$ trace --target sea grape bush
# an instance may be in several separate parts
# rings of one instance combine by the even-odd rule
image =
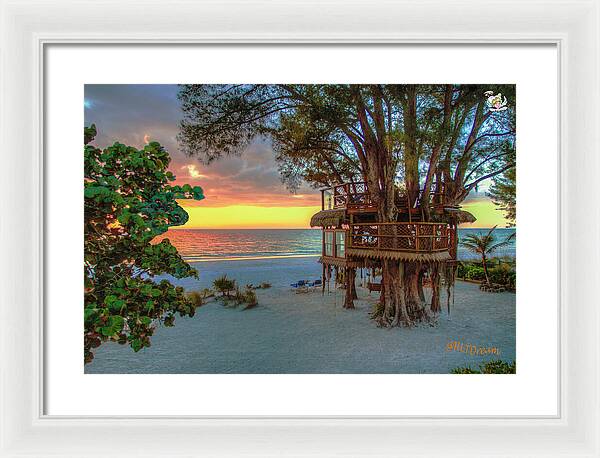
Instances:
[[[201,187],[169,185],[176,177],[167,170],[171,157],[158,142],[152,142],[140,149],[117,143],[102,150],[90,144],[96,135],[95,125],[84,129],[84,199],[85,205],[84,228],[85,233],[84,252],[84,359],[87,364],[93,360],[93,349],[109,340],[130,345],[134,352],[151,345],[150,338],[159,323],[172,327],[176,315],[193,317],[196,304],[184,292],[183,288],[175,286],[166,280],[156,282],[152,279],[159,274],[169,274],[176,278],[197,277],[197,272],[185,262],[167,238],[156,244],[151,243],[155,237],[166,232],[169,227],[185,224],[189,216],[175,199],[204,199]]]

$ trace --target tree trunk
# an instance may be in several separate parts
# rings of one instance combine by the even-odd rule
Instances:
[[[417,285],[419,298],[422,303],[426,303],[426,300],[423,288],[424,271],[421,267],[418,278]]]
[[[348,309],[354,309],[355,307],[353,302],[354,298],[355,290],[355,269],[347,267],[345,269],[345,299],[344,303],[343,308]]]
[[[431,312],[436,313],[440,313],[441,309],[440,300],[440,282],[439,265],[438,263],[434,263],[431,270],[431,281],[432,291],[431,308]]]
[[[402,262],[398,263],[397,261],[384,261],[387,266],[388,284],[389,286],[388,291],[389,301],[394,304],[393,308],[394,312],[392,319],[391,326],[397,326],[403,324],[407,326],[413,325],[408,311],[405,299],[404,276],[404,265]]]
[[[405,298],[406,305],[410,319],[414,322],[423,321],[428,317],[425,309],[425,303],[421,299],[419,292],[419,283],[422,279],[420,274],[421,266],[420,262],[404,262],[404,276]]]
[[[484,271],[484,273],[487,285],[488,284],[490,284],[488,271],[487,264],[487,260],[485,255],[483,255],[482,258],[482,263]]]

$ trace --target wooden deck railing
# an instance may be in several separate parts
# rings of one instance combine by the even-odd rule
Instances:
[[[348,247],[361,249],[399,251],[428,253],[448,250],[451,245],[452,234],[448,225],[443,223],[421,223],[363,223],[350,225]]]
[[[365,182],[357,182],[353,183],[346,183],[338,185],[322,190],[322,209],[349,209],[366,210],[374,208],[374,204]]]
[[[345,209],[359,211],[375,211],[376,207],[375,200],[369,190],[366,182],[358,182],[354,183],[344,183],[322,190],[322,210],[341,209]],[[439,191],[435,191],[435,185],[430,194],[430,202],[432,206],[444,206],[444,194],[443,189]],[[397,207],[400,209],[408,207],[408,200],[406,196],[399,196],[396,203]],[[418,197],[420,202],[421,196]]]

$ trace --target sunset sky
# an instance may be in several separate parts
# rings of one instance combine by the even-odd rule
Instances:
[[[84,105],[85,111],[85,125],[96,123],[98,134],[94,143],[102,148],[116,141],[140,148],[149,141],[158,141],[167,149],[172,159],[170,169],[177,177],[176,183],[196,185],[203,187],[205,199],[201,201],[179,201],[191,217],[184,228],[308,228],[311,215],[320,210],[320,193],[307,185],[302,186],[296,195],[291,194],[281,182],[272,150],[268,142],[258,140],[251,144],[240,157],[225,157],[207,166],[201,164],[197,159],[188,157],[180,152],[176,140],[179,121],[182,116],[177,98],[177,85],[85,85]],[[503,215],[485,195],[485,185],[479,193],[471,195],[463,204],[463,208],[476,215],[478,222],[462,227],[490,227],[497,224],[502,227],[506,224]]]

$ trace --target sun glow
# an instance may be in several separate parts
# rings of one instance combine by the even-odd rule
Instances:
[[[190,216],[186,225],[174,227],[173,229],[231,229],[304,228],[309,228],[309,222],[312,215],[320,211],[320,206],[269,206],[247,205],[234,205],[219,207],[210,207],[199,205],[189,206],[186,200],[179,200],[180,204]],[[463,209],[472,213],[477,219],[476,223],[460,225],[465,228],[486,228],[495,226],[505,227],[507,222],[503,213],[489,200],[478,200],[462,204]]]
[[[490,200],[486,199],[479,200],[475,200],[461,204],[461,208],[473,214],[477,219],[477,221],[473,223],[469,223],[461,224],[460,227],[467,228],[489,228],[496,225],[499,227],[505,227],[507,223],[503,211],[499,210],[497,206]]]
[[[176,228],[187,229],[199,228],[210,229],[226,229],[249,228],[259,229],[274,228],[309,228],[309,222],[312,215],[320,210],[320,206],[311,206],[269,207],[246,205],[236,205],[220,207],[186,206],[186,201],[181,200],[180,204],[190,216],[186,224]]]

